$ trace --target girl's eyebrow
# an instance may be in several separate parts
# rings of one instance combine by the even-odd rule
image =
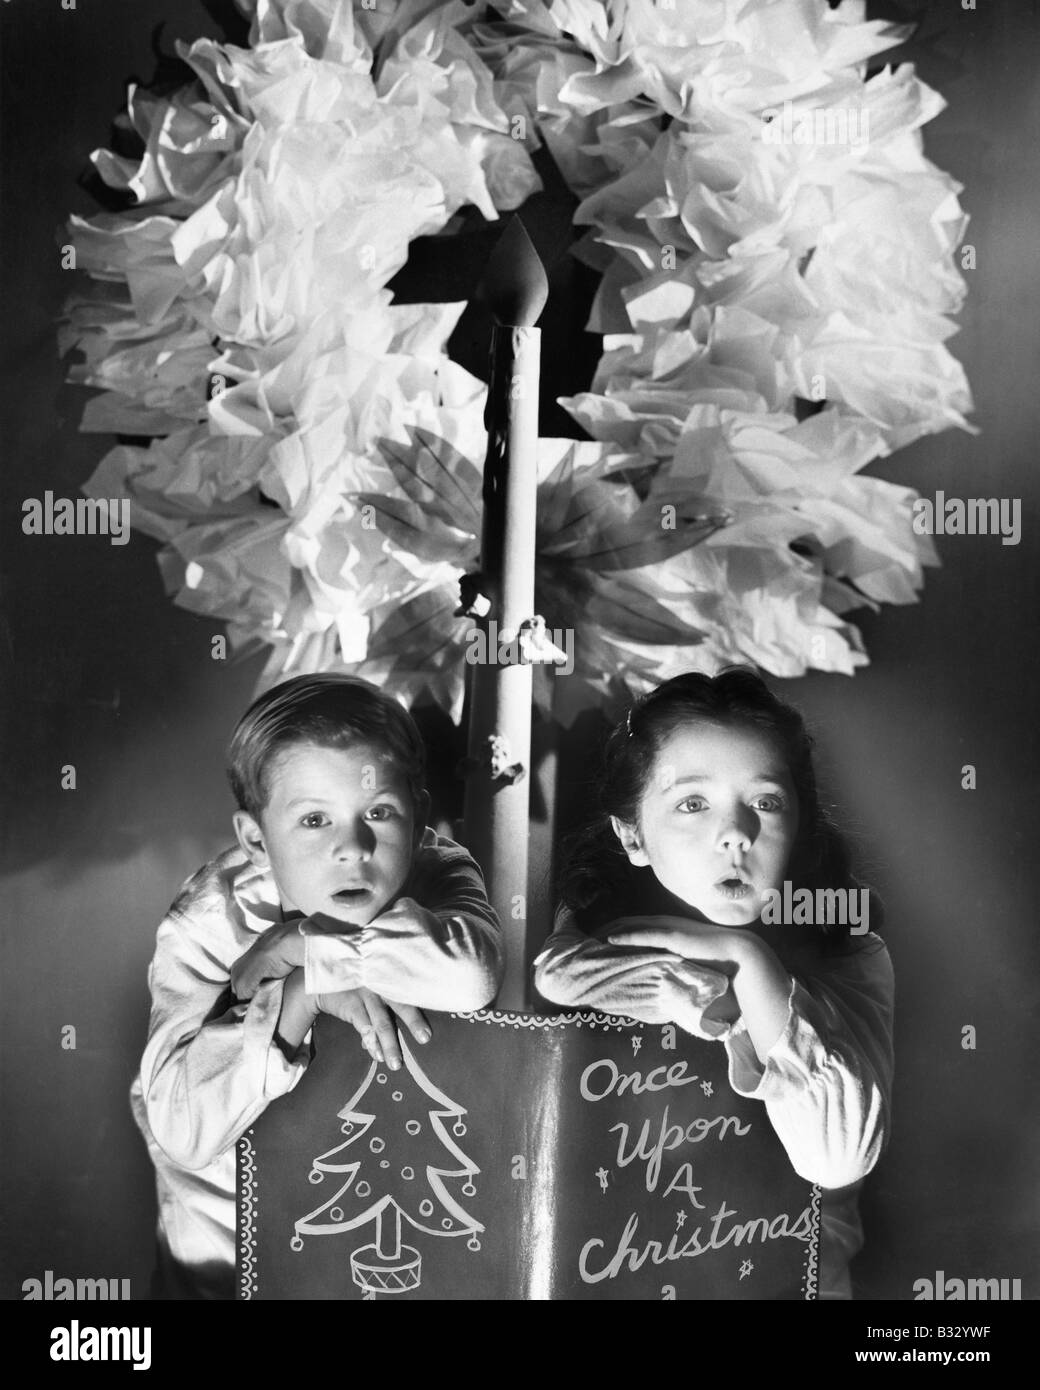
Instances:
[[[748,780],[759,785],[766,783],[782,787],[788,785],[789,779],[784,773],[775,772],[771,773],[756,774]],[[677,779],[671,783],[668,789],[693,783],[711,782],[714,778],[709,774],[692,773]]]

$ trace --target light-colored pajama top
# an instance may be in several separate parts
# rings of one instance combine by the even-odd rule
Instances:
[[[235,1259],[235,1142],[272,1100],[294,1088],[310,1057],[310,1033],[290,1058],[275,1039],[285,981],[265,980],[249,1002],[236,1000],[230,986],[230,969],[266,929],[284,920],[271,871],[255,868],[237,847],[222,854],[187,880],[159,928],[149,978],[152,1005],[147,1043],[130,1101],[157,1173],[160,1267],[174,1268],[187,1296],[230,1297]],[[325,993],[364,987],[385,998],[438,1011],[471,1011],[488,1005],[498,988],[502,961],[501,928],[487,898],[479,868],[463,847],[426,829],[403,892],[371,925],[326,932],[304,918],[306,992]]]

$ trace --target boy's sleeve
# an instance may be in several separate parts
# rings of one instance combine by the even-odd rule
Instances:
[[[857,951],[838,959],[833,967],[793,977],[786,1027],[762,1064],[747,1033],[734,1033],[727,1041],[730,1081],[737,1093],[763,1101],[772,1124],[798,1174],[826,1188],[843,1188],[864,1178],[875,1165],[886,1141],[889,1123],[893,1066],[892,1044],[893,978],[890,958],[880,938],[872,937]]]
[[[212,913],[194,916],[175,907],[159,927],[156,951],[148,974],[152,1000],[148,1039],[141,1065],[140,1080],[149,1128],[156,1141],[172,1161],[189,1170],[205,1167],[234,1143],[271,1100],[293,1088],[305,1069],[310,1050],[302,1045],[291,1062],[273,1040],[282,1002],[283,980],[264,982],[249,1002],[235,1001],[229,983],[230,966],[242,949],[228,925],[214,921]]]
[[[365,928],[323,930],[323,924],[308,918],[300,925],[305,942],[305,988],[309,994],[365,987],[385,999],[440,1011],[469,1012],[488,1005],[497,991],[503,972],[502,930],[488,901],[480,869],[470,855],[457,844],[428,832],[407,885],[408,892]]]

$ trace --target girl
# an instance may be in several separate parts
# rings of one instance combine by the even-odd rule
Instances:
[[[890,1105],[893,983],[889,954],[866,920],[880,908],[851,875],[848,848],[819,801],[811,755],[812,743],[800,716],[750,671],[732,668],[714,678],[692,673],[670,680],[639,701],[608,740],[601,789],[602,816],[576,840],[564,876],[555,932],[534,965],[540,993],[566,1007],[591,1007],[654,1024],[671,1022],[727,1048],[730,1082],[737,1093],[760,1100],[797,1173],[823,1188],[820,1297],[851,1298],[847,1263],[863,1244],[857,1196],[885,1143]],[[778,904],[800,904],[781,924]]]

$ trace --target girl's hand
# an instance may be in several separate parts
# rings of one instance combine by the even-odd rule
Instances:
[[[743,930],[676,916],[659,915],[653,916],[619,918],[610,924],[606,939],[616,946],[660,949],[689,960],[714,962],[725,974],[735,973],[747,942],[755,940],[752,934]]]
[[[786,1028],[790,1012],[790,998],[793,980],[772,950],[748,929],[732,928],[671,916],[620,919],[609,927],[609,940],[616,945],[654,947],[691,960],[712,963],[713,968],[730,977],[733,994],[760,1062],[764,1066],[770,1051]]]
[[[706,1040],[713,1040],[739,1017],[739,1008],[727,977],[724,973],[681,959],[665,972],[658,994],[659,1017],[644,1018],[640,1021],[656,1023],[674,1023],[687,1032]],[[706,1027],[705,1019],[714,1021]]]
[[[422,1011],[412,1006],[381,998],[368,989],[362,988],[312,996],[319,1010],[350,1024],[359,1032],[363,1045],[375,1061],[386,1064],[392,1070],[398,1070],[402,1063],[396,1019],[405,1024],[418,1042],[426,1043],[431,1035],[430,1025]]]

